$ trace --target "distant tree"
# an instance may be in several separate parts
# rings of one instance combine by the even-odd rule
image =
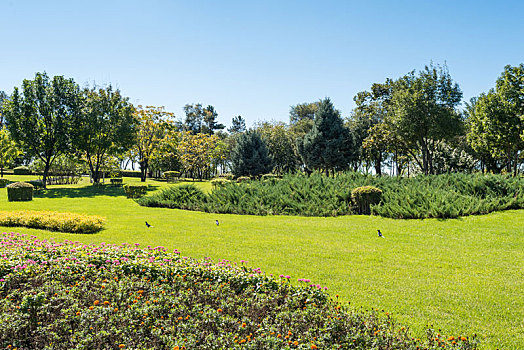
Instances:
[[[255,128],[261,135],[267,145],[269,154],[272,160],[274,166],[273,171],[279,174],[290,172],[296,170],[300,162],[298,155],[294,152],[294,138],[287,129],[284,123],[280,122],[276,122],[272,123],[268,122],[263,122]]]
[[[245,132],[246,130],[245,120],[239,115],[240,116],[233,117],[232,120],[232,125],[229,129],[228,127],[228,132],[232,134],[241,133]]]
[[[128,98],[122,96],[118,90],[114,91],[110,85],[106,88],[99,88],[85,89],[83,93],[83,107],[81,116],[76,124],[74,143],[77,149],[83,153],[87,161],[89,167],[93,182],[98,183],[101,177],[101,167],[106,162],[106,157],[115,156],[122,154],[129,150],[133,145],[137,129],[138,122],[133,105],[130,103]]]
[[[257,176],[271,172],[272,168],[271,159],[268,153],[267,147],[260,134],[255,131],[249,131],[239,135],[236,141],[236,144],[231,153],[232,173],[236,176]]]
[[[49,169],[55,157],[71,150],[72,132],[81,112],[80,89],[73,79],[67,79],[62,76],[56,76],[51,79],[44,73],[37,73],[34,80],[24,80],[22,84],[22,93],[15,87],[14,92],[3,108],[7,125],[13,139],[23,145],[24,151],[28,156],[33,156],[41,159],[44,163],[43,182],[45,186]]]
[[[215,130],[221,130],[225,128],[224,124],[217,123],[218,114],[213,106],[209,105],[203,109],[202,104],[198,103],[199,104],[185,104],[184,109],[186,116],[183,126],[183,130],[191,132],[195,134],[199,133],[214,134]]]
[[[6,167],[10,166],[13,162],[21,153],[21,151],[14,140],[10,137],[10,133],[3,125],[0,129],[0,177],[3,177],[3,172]]]
[[[462,132],[463,126],[461,115],[456,109],[462,98],[462,93],[458,85],[454,83],[446,67],[434,66],[432,65],[419,72],[418,76],[411,72],[397,81],[391,96],[391,101],[393,108],[390,121],[394,131],[405,144],[408,151],[425,175],[433,173],[433,156],[438,142],[448,140],[453,138]]]
[[[212,105],[208,105],[207,107],[203,109],[203,123],[201,132],[207,134],[211,135],[215,133],[215,131],[224,129],[225,127],[226,126],[217,122],[218,114],[215,109]]]
[[[522,136],[524,132],[524,63],[517,67],[506,66],[501,76],[497,79],[496,88],[491,90],[486,94],[482,94],[469,109],[467,124],[469,128],[467,138],[474,150],[482,154],[489,153],[489,155],[503,164],[507,171],[516,175],[523,158],[524,142]]]
[[[315,114],[319,108],[320,104],[319,102],[315,102],[311,103],[304,103],[291,106],[290,111],[290,123],[292,125],[304,120],[309,120],[313,121],[315,117]]]
[[[209,169],[210,169],[214,154],[214,151],[217,146],[219,140],[216,135],[210,135],[202,133],[193,134],[190,132],[185,132],[182,136],[181,140],[178,145],[177,148],[183,168],[189,173],[191,177],[201,179],[207,175]]]
[[[297,140],[299,153],[305,165],[310,169],[324,170],[327,176],[329,174],[329,170],[342,169],[346,168],[348,164],[346,151],[347,151],[346,143],[348,139],[348,135],[349,131],[344,127],[340,114],[333,106],[329,98],[327,98],[319,102],[319,108],[316,113],[313,127],[311,131],[304,136],[303,140]]]
[[[173,113],[168,112],[162,107],[146,106],[144,109],[142,106],[138,106],[136,113],[139,123],[135,148],[141,173],[141,181],[145,182],[150,163],[150,162],[160,150],[165,138],[169,136],[169,130],[174,127],[173,124]]]

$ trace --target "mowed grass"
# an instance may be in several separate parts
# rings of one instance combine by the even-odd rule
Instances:
[[[126,199],[121,188],[107,187],[95,189],[86,183],[74,186],[52,186],[50,190],[38,194],[32,202],[8,202],[5,188],[0,190],[0,210],[19,210],[23,209],[65,211],[106,216],[106,228],[99,233],[90,235],[64,234],[30,229],[0,227],[1,231],[14,231],[57,240],[76,240],[87,243],[134,243],[178,249],[186,256],[249,261],[249,266],[258,267],[269,273],[291,275],[293,279],[306,278],[329,288],[330,292],[357,307],[383,309],[422,337],[425,325],[430,324],[448,334],[463,335],[479,334],[484,349],[519,349],[524,347],[524,210],[510,211],[450,220],[397,220],[365,216],[351,216],[331,218],[272,216],[263,217],[214,214],[138,206],[133,200]],[[165,187],[167,183],[148,180],[151,191]],[[208,182],[194,182],[204,190],[211,189]],[[377,238],[376,229],[381,229],[385,238]],[[126,178],[123,182],[136,182],[140,180]],[[23,177],[6,176],[10,179],[27,179]],[[153,227],[148,229],[145,224],[146,219]],[[214,225],[218,218],[220,226]]]

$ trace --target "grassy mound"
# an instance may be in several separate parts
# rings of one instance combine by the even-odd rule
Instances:
[[[350,196],[353,189],[363,186],[375,186],[383,192],[382,201],[370,207],[373,214],[393,218],[455,218],[461,216],[484,214],[500,210],[524,208],[524,178],[496,175],[468,174],[451,174],[431,176],[419,176],[412,178],[400,178],[367,176],[357,173],[343,173],[332,179],[317,173],[309,177],[300,174],[284,176],[282,180],[268,181],[254,181],[222,184],[206,195],[195,188],[167,189],[137,201],[142,205],[148,206],[200,210],[204,212],[261,215],[335,216],[352,214],[360,212]]]
[[[476,340],[461,336],[443,336],[428,328],[426,340],[414,339],[406,329],[397,325],[386,313],[375,311],[355,311],[330,298],[322,288],[300,278],[301,287],[290,285],[288,276],[274,278],[254,269],[224,261],[216,263],[206,259],[199,261],[180,256],[179,252],[169,253],[162,247],[141,249],[130,244],[89,246],[69,241],[60,244],[12,233],[0,235],[0,348],[72,349],[121,348],[190,349],[244,348],[249,349],[313,349],[320,348],[369,349],[434,349],[441,348],[474,349]]]
[[[92,215],[85,215],[74,213],[62,213],[50,211],[0,211],[0,226],[15,227],[24,227],[42,229],[61,232],[76,233],[94,233],[99,231],[103,228],[104,222],[104,218]]]

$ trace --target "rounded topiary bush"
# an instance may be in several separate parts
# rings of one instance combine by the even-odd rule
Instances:
[[[146,185],[126,184],[125,186],[124,184],[124,189],[127,196],[127,198],[139,198],[143,196],[147,193],[147,190],[148,186]]]
[[[377,204],[381,201],[382,197],[382,191],[376,187],[370,186],[361,186],[363,187],[358,187],[352,190],[351,195],[352,200],[354,204],[357,208],[359,214],[369,215],[371,211],[370,209],[371,205]]]
[[[14,175],[30,175],[31,173],[31,171],[29,167],[25,166],[18,166],[20,167],[15,167],[13,170]]]
[[[33,192],[34,186],[28,183],[22,182],[17,182],[7,186],[8,201],[31,201],[33,197]]]

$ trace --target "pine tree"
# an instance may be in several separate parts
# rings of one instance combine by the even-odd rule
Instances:
[[[235,176],[258,176],[262,174],[269,173],[272,169],[272,163],[265,143],[258,132],[250,131],[249,132],[239,135],[235,146],[231,153],[232,171]]]
[[[302,140],[298,140],[298,147],[300,155],[307,168],[310,169],[324,170],[328,176],[330,170],[341,169],[345,168],[349,162],[350,148],[347,143],[350,138],[348,131],[344,126],[340,114],[334,107],[329,98],[320,101],[318,110],[315,113],[315,118],[312,130],[306,134]]]

